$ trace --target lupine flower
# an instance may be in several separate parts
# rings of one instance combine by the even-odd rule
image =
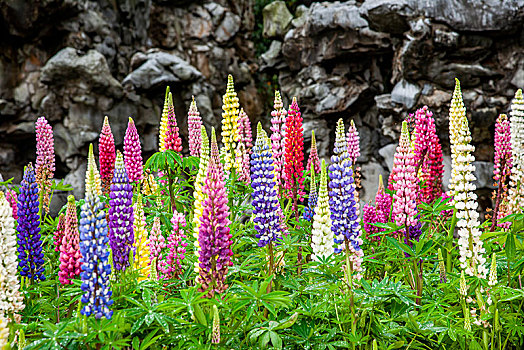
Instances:
[[[55,159],[54,140],[52,128],[49,124],[45,117],[39,117],[35,125],[36,133],[36,150],[37,156],[35,165],[36,179],[40,192],[42,203],[41,203],[45,212],[49,212],[49,205],[51,190],[51,179],[53,178],[55,169]]]
[[[91,169],[92,175],[94,179],[93,181],[87,182],[86,181],[86,186],[92,186],[88,188],[86,188],[86,192],[91,192],[96,194],[97,196],[102,194],[101,187],[101,180],[99,172],[96,166],[92,145],[91,144],[88,153],[87,165],[87,169]]]
[[[162,151],[168,150],[172,150],[176,152],[182,152],[182,141],[179,134],[179,130],[176,119],[172,96],[170,91],[168,94],[168,106],[167,123],[167,127],[163,144],[164,148]]]
[[[245,146],[246,151],[247,150],[248,154],[252,154],[251,153],[253,146],[253,140],[251,127],[251,123],[247,114],[245,113],[243,108],[241,108],[239,114],[239,132],[240,140]]]
[[[163,275],[162,278],[167,279],[177,279],[182,273],[182,261],[185,257],[187,244],[186,240],[187,238],[182,229],[187,226],[184,214],[174,211],[171,221],[172,227],[172,232],[168,238],[168,253],[165,259],[160,262],[160,269]]]
[[[192,96],[192,101],[189,109],[188,116],[188,138],[190,155],[192,156],[199,157],[202,141],[201,136],[202,120],[195,101],[194,96]]]
[[[153,264],[157,270],[157,265],[152,263],[154,261],[158,262],[158,260],[161,256],[162,249],[166,247],[165,240],[162,234],[160,226],[160,218],[155,216],[151,230],[149,236],[149,244],[148,242],[151,264],[151,272],[153,269]]]
[[[0,282],[0,318],[11,313],[17,313],[24,309],[23,298],[20,293],[20,284],[17,277],[17,256],[15,226],[15,221],[12,215],[12,209],[6,199],[3,192],[0,192]]]
[[[271,127],[272,134],[271,135],[271,141],[275,170],[275,177],[277,184],[277,193],[280,197],[280,191],[283,186],[285,177],[284,167],[285,151],[285,125],[287,112],[283,105],[282,99],[279,91],[275,91],[274,109],[271,113],[272,117],[271,122],[272,126]]]
[[[351,120],[350,126],[349,126],[347,134],[348,148],[348,152],[349,158],[352,164],[355,165],[357,159],[360,155],[360,140],[359,133],[356,128],[355,124],[353,120]]]
[[[168,127],[169,112],[170,108],[169,101],[170,88],[168,85],[166,88],[165,98],[164,102],[163,109],[160,121],[159,136],[159,152],[163,152],[166,150],[165,143]]]
[[[124,161],[127,174],[130,182],[141,181],[143,178],[143,172],[142,155],[141,146],[138,133],[134,122],[132,118],[129,119],[128,127],[124,139]]]
[[[406,120],[402,124],[402,129],[399,143],[394,156],[394,166],[393,189],[395,192],[393,196],[393,213],[392,218],[398,226],[406,226],[405,232],[407,237],[409,228],[417,223],[417,210],[416,205],[418,181],[416,175],[414,155],[411,147],[410,137]]]
[[[268,142],[266,142],[267,136],[260,123],[257,125],[257,137],[251,158],[251,185],[253,189],[252,198],[254,227],[257,232],[256,237],[259,239],[258,246],[263,247],[281,238],[282,234],[278,209],[281,206],[278,200],[271,148]]]
[[[361,271],[361,265],[363,253],[361,247],[362,241],[360,237],[360,226],[358,216],[358,203],[356,203],[354,195],[355,189],[352,168],[347,149],[347,142],[345,138],[343,119],[338,120],[336,130],[336,137],[334,147],[334,154],[331,158],[332,163],[329,167],[330,172],[329,195],[329,201],[331,213],[332,225],[332,230],[335,236],[334,240],[336,244],[346,243],[346,251],[352,264],[352,271]],[[341,252],[344,249],[336,248],[335,253]]]
[[[113,262],[115,270],[123,270],[130,265],[129,258],[130,253],[134,240],[133,222],[134,221],[132,201],[133,195],[133,190],[126,172],[123,162],[122,155],[118,151],[110,194],[108,223],[109,225],[109,240],[113,256]]]
[[[220,153],[218,147],[215,130],[213,126],[211,131],[210,152],[210,160],[214,160],[218,170],[220,174],[222,174],[224,170],[221,162]]]
[[[227,288],[225,281],[229,266],[232,266],[231,255],[232,257],[231,243],[232,245],[230,230],[228,226],[230,222],[228,218],[229,213],[228,200],[225,188],[225,183],[214,158],[212,157],[207,170],[207,175],[203,191],[206,197],[203,204],[204,209],[201,221],[199,236],[198,240],[200,245],[199,267],[200,267],[196,282],[201,285],[200,291],[206,292],[206,297],[213,297],[215,293],[223,293]]]
[[[54,239],[55,251],[58,252],[60,251],[60,247],[62,242],[62,239],[65,233],[65,214],[63,213],[59,215],[57,227],[54,233]]]
[[[304,156],[303,152],[304,146],[302,119],[296,97],[294,97],[292,101],[286,121],[285,155],[285,162],[284,166],[285,178],[285,188],[287,192],[287,197],[293,199],[292,210],[296,213],[298,213],[297,200],[302,201],[304,193],[303,176],[303,172],[304,168],[303,164]]]
[[[240,170],[237,174],[237,180],[249,184],[250,178],[249,153],[245,146],[243,142],[239,142],[235,154],[235,168]]]
[[[96,190],[101,187],[100,180],[97,176],[96,164],[93,162],[88,162],[88,166],[86,174],[86,185],[85,202],[82,207],[81,211],[80,228],[80,251],[82,258],[82,271],[80,275],[82,282],[81,288],[84,293],[80,301],[85,304],[80,312],[86,316],[94,315],[99,320],[103,315],[108,319],[112,318],[113,311],[109,309],[114,301],[110,299],[112,294],[109,284],[109,279],[111,272],[111,268],[109,262],[109,251],[107,245],[109,240],[104,205],[100,200]],[[91,157],[93,153],[92,144],[90,145],[89,154]]]
[[[419,202],[432,203],[434,199],[441,196],[442,192],[442,178],[443,174],[442,149],[436,132],[435,121],[432,112],[428,110],[427,105],[416,111],[414,118],[415,123],[412,144],[413,142],[415,164],[419,181],[424,182],[424,186],[420,189]]]
[[[115,144],[114,139],[108,119],[107,115],[104,119],[103,127],[102,128],[99,139],[99,152],[100,174],[101,179],[103,188],[105,193],[109,192],[109,188],[113,177],[114,166],[116,158]]]
[[[17,195],[15,191],[11,189],[7,189],[5,193],[5,197],[6,199],[9,203],[13,211],[13,217],[16,221],[18,219],[17,200]]]
[[[158,278],[157,265],[157,259],[155,256],[151,262],[150,269],[149,281],[156,281],[160,278]]]
[[[510,213],[520,213],[524,204],[524,186],[520,185],[524,176],[524,100],[522,91],[520,88],[516,93],[511,105],[510,120],[511,142],[512,162],[510,188],[509,199]]]
[[[222,116],[222,140],[224,147],[224,153],[225,171],[230,172],[235,166],[235,152],[237,144],[240,140],[239,127],[239,101],[236,93],[234,89],[233,76],[228,74],[228,80],[226,92],[223,96],[223,103],[222,107],[223,111]],[[238,173],[240,169],[235,169]]]
[[[318,203],[314,210],[313,223],[313,227],[311,233],[311,238],[312,242],[311,244],[313,252],[312,259],[318,261],[320,257],[325,258],[334,253],[334,237],[332,229],[331,213],[328,202],[327,177],[326,165],[324,160],[322,160],[319,192],[318,199]]]
[[[70,195],[68,198],[65,220],[65,230],[60,247],[60,270],[58,273],[60,283],[64,285],[72,284],[71,279],[79,275],[81,271],[81,257],[79,249],[79,231],[76,205],[74,196]]]
[[[315,208],[317,204],[318,196],[316,187],[315,168],[314,166],[312,169],[311,167],[310,184],[310,191],[308,199],[308,206],[305,207],[304,210],[303,218],[308,221],[311,221],[313,217]]]
[[[375,204],[377,215],[378,222],[384,223],[388,223],[391,215],[392,201],[392,197],[385,192],[382,175],[379,175],[379,184],[376,196],[375,197]]]
[[[509,228],[511,224],[510,222],[500,223],[500,220],[509,214],[508,195],[508,180],[511,174],[512,163],[510,122],[505,114],[500,114],[496,121],[495,130],[495,139],[494,174],[495,186],[498,187],[494,200],[495,204],[495,209],[493,215],[493,223],[500,227]]]
[[[195,247],[195,254],[198,259],[199,255],[199,251],[200,247],[198,242],[198,238],[200,230],[201,219],[203,212],[203,204],[205,197],[203,189],[210,157],[210,149],[208,136],[204,126],[201,127],[201,135],[202,143],[199,167],[199,170],[194,185],[194,190],[193,194],[195,199],[194,201],[193,222],[193,235],[195,239],[194,243]],[[196,271],[198,274],[198,264],[196,261],[195,266]]]
[[[159,187],[155,179],[155,176],[147,171],[145,176],[142,182],[142,194],[148,196],[157,196],[159,193]],[[158,197],[157,199],[157,203],[159,201]]]
[[[133,217],[134,215],[133,229],[135,240],[133,245],[135,254],[134,255],[134,268],[139,271],[140,276],[138,280],[142,280],[146,279],[150,272],[150,257],[148,243],[149,245],[146,228],[146,222],[143,208],[142,195],[139,193],[133,206]]]
[[[319,159],[317,147],[316,142],[314,131],[312,129],[312,137],[310,153],[308,160],[306,169],[309,171],[311,170],[311,166],[313,163],[314,172],[318,174],[320,171],[320,159]]]
[[[211,343],[214,344],[219,344],[220,342],[220,335],[221,337],[220,330],[220,319],[218,309],[216,305],[213,305],[213,321],[212,334],[212,338]]]
[[[486,261],[484,256],[485,250],[480,238],[479,219],[477,196],[474,192],[476,188],[473,182],[476,178],[473,174],[475,167],[473,163],[475,159],[473,155],[474,147],[470,144],[471,137],[460,88],[460,82],[456,78],[456,86],[451,103],[449,119],[452,160],[452,169],[449,187],[450,196],[454,196],[451,203],[455,206],[459,239],[458,241],[461,267],[469,275],[475,275],[481,278],[486,278],[487,270],[484,265]]]
[[[18,215],[19,215],[17,228],[18,234],[18,246],[20,274],[37,282],[38,280],[45,281],[44,257],[41,237],[40,232],[40,216],[38,212],[39,204],[38,186],[35,180],[35,174],[31,163],[25,168],[23,180],[20,185],[20,192],[18,198]]]
[[[498,283],[497,278],[497,270],[496,257],[496,253],[493,253],[492,255],[492,259],[490,267],[490,271],[488,281],[488,285],[492,287],[496,285]]]
[[[380,228],[379,228],[371,224],[379,223],[378,219],[377,212],[376,208],[370,204],[365,204],[363,208],[363,217],[364,229],[366,233],[366,238],[371,241],[376,241],[380,240],[380,236],[376,236],[370,237],[370,236],[379,232],[380,232]]]

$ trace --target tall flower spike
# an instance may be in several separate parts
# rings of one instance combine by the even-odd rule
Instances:
[[[349,128],[347,133],[348,149],[349,158],[352,164],[355,165],[357,159],[360,155],[360,140],[359,133],[356,128],[355,124],[353,120],[351,120]]]
[[[57,227],[54,233],[54,239],[55,251],[58,252],[60,251],[60,247],[62,243],[62,239],[65,233],[65,214],[61,213],[58,218],[58,222]]]
[[[310,181],[310,191],[308,199],[308,206],[304,208],[304,212],[303,217],[305,220],[310,221],[312,220],[314,214],[315,208],[317,205],[318,196],[317,192],[316,185],[315,166],[311,168]]]
[[[24,309],[23,298],[20,292],[20,284],[17,277],[17,256],[15,227],[15,222],[12,213],[12,209],[6,199],[3,192],[0,192],[0,282],[0,318],[11,313],[17,313]]]
[[[272,151],[274,159],[275,173],[277,185],[277,194],[279,195],[284,182],[285,175],[284,170],[285,140],[285,125],[287,112],[283,104],[281,96],[279,91],[275,91],[274,109],[271,113],[272,118],[271,121],[271,132],[272,130],[271,139]]]
[[[18,234],[18,246],[20,274],[37,282],[45,280],[44,257],[41,237],[40,232],[40,217],[38,211],[39,205],[38,192],[38,186],[35,180],[35,174],[31,163],[25,169],[23,178],[20,185],[20,191],[18,199],[18,215],[19,215],[17,228]]]
[[[36,179],[40,192],[42,203],[41,203],[45,212],[49,212],[49,205],[51,190],[51,179],[53,178],[55,169],[55,156],[53,132],[51,127],[45,117],[39,117],[35,125],[36,133],[36,150],[37,156],[35,165]]]
[[[310,153],[307,164],[307,170],[310,171],[311,169],[312,163],[313,165],[314,172],[318,174],[320,171],[320,160],[318,154],[314,130],[312,130],[312,136]]]
[[[500,227],[509,228],[511,224],[510,222],[500,223],[500,220],[510,214],[508,199],[508,181],[511,174],[512,164],[511,139],[510,122],[505,114],[500,114],[496,121],[495,130],[495,139],[494,174],[495,186],[497,190],[494,194],[494,199],[495,207],[492,220],[494,224]]]
[[[154,268],[156,272],[158,269],[158,261],[161,257],[161,253],[162,249],[166,247],[165,240],[162,234],[160,226],[160,218],[155,215],[149,238],[149,243],[148,243],[150,255],[151,265],[151,274]]]
[[[240,170],[237,174],[238,178],[238,182],[239,181],[249,184],[250,178],[249,153],[244,144],[245,143],[239,142],[235,154],[236,157],[235,162],[235,167]]]
[[[116,270],[124,270],[130,265],[129,256],[134,240],[133,222],[134,221],[132,201],[133,195],[133,190],[128,178],[123,162],[122,154],[118,151],[110,194],[108,223],[109,225],[109,240],[113,257],[113,265]]]
[[[313,226],[311,236],[312,234],[312,241],[311,245],[313,250],[312,259],[317,261],[320,257],[324,258],[334,253],[334,236],[332,230],[331,212],[329,207],[327,187],[327,174],[325,161],[322,159],[318,205],[314,208]]]
[[[213,126],[211,132],[210,153],[210,159],[214,160],[220,174],[222,174],[224,170],[221,162],[219,148],[218,150],[218,145],[216,137],[216,135],[214,127]]]
[[[64,285],[72,284],[71,279],[79,275],[81,271],[81,257],[79,249],[79,230],[76,205],[74,196],[70,195],[68,198],[65,221],[65,231],[60,248],[60,270],[58,273],[60,283]]]
[[[376,236],[370,237],[372,235],[380,232],[380,228],[376,227],[377,226],[371,225],[379,222],[377,214],[377,211],[375,207],[369,204],[365,204],[363,208],[363,217],[364,229],[366,233],[366,238],[370,241],[376,241],[380,240],[380,236]]]
[[[345,136],[343,120],[339,119],[337,123],[333,156],[331,157],[329,189],[329,201],[331,213],[332,225],[332,230],[335,236],[334,242],[337,244],[345,243],[345,248],[352,264],[353,271],[361,271],[361,265],[363,253],[361,247],[362,241],[360,237],[360,226],[358,216],[358,204],[355,200],[355,188],[352,167],[347,150],[347,142]],[[344,249],[336,248],[334,252],[338,253]],[[357,279],[361,275],[356,275]]]
[[[513,213],[520,213],[524,204],[524,186],[521,185],[524,177],[524,100],[522,91],[520,88],[516,93],[511,106],[510,119],[511,141],[512,162],[510,188],[509,198],[510,212]]]
[[[160,121],[159,134],[159,152],[164,152],[166,149],[165,145],[165,141],[167,133],[168,128],[169,110],[170,109],[169,102],[170,87],[168,85],[166,88],[165,97],[162,114],[161,117]]]
[[[138,133],[134,122],[132,118],[129,119],[128,127],[124,139],[124,161],[127,174],[130,182],[142,181],[143,176],[142,151]]]
[[[375,197],[375,203],[377,214],[377,218],[379,223],[388,223],[391,215],[392,201],[391,196],[385,192],[382,175],[379,175],[379,184],[376,196]]]
[[[104,119],[103,126],[100,134],[99,141],[99,152],[100,174],[103,188],[105,193],[109,192],[109,187],[110,187],[113,175],[114,165],[116,158],[115,144],[114,139],[108,119],[107,115]]]
[[[251,123],[247,114],[245,113],[243,108],[241,108],[239,114],[239,133],[241,142],[244,144],[248,154],[252,154],[251,153],[253,146],[253,140],[251,127]]]
[[[496,285],[498,283],[497,278],[497,270],[496,257],[496,253],[493,253],[492,255],[492,259],[490,267],[490,271],[488,281],[488,285],[492,287]]]
[[[255,237],[259,239],[258,246],[263,247],[270,243],[279,239],[282,237],[282,231],[280,223],[279,210],[280,204],[278,200],[272,155],[270,145],[266,141],[267,136],[260,123],[257,124],[257,137],[251,158],[251,185],[253,189],[252,195],[253,215],[254,226],[257,233]]]
[[[284,166],[285,174],[285,187],[287,197],[292,199],[292,209],[298,216],[298,209],[297,202],[298,200],[302,201],[304,193],[303,176],[303,172],[304,168],[303,164],[304,156],[303,152],[304,146],[304,142],[302,122],[302,118],[296,97],[294,97],[292,101],[286,121],[285,156],[285,162]]]
[[[146,228],[146,222],[143,208],[142,195],[138,194],[135,202],[133,206],[133,213],[134,219],[133,226],[133,230],[135,238],[133,246],[134,246],[134,268],[139,271],[139,280],[143,280],[147,278],[150,273],[150,257],[148,244],[149,244]]]
[[[192,102],[191,102],[188,114],[188,132],[189,150],[191,156],[199,157],[202,143],[201,132],[202,124],[202,120],[196,104],[194,96],[192,96]]]
[[[92,186],[90,187],[86,187],[86,192],[91,192],[97,195],[101,195],[101,180],[99,172],[96,166],[93,150],[93,146],[94,145],[90,144],[88,154],[87,169],[91,169],[90,173],[93,178],[93,181],[86,181],[86,186]]]
[[[232,244],[229,226],[230,222],[227,218],[229,214],[228,200],[225,188],[223,177],[212,157],[207,170],[207,175],[204,188],[204,193],[206,197],[203,204],[204,209],[201,221],[199,236],[200,251],[199,262],[199,274],[196,281],[201,285],[200,291],[206,292],[206,297],[212,297],[217,293],[223,293],[227,288],[225,281],[229,266],[232,266],[231,256],[232,256],[231,244]]]
[[[82,271],[80,275],[82,282],[81,288],[84,293],[81,300],[84,305],[81,311],[83,315],[88,316],[93,315],[98,319],[104,316],[109,320],[112,316],[113,312],[110,308],[113,302],[111,298],[112,293],[110,289],[109,280],[111,269],[109,262],[109,251],[107,245],[109,240],[108,235],[106,218],[106,214],[104,210],[105,205],[100,200],[96,189],[100,187],[100,181],[95,162],[88,163],[86,178],[86,185],[85,202],[82,207],[81,211],[80,228],[80,252],[82,256]],[[89,151],[92,153],[92,144]]]
[[[17,200],[17,195],[15,191],[11,189],[7,189],[5,195],[6,200],[8,201],[13,211],[13,217],[16,221],[18,219]]]
[[[415,165],[418,172],[417,175],[419,181],[424,183],[424,187],[420,188],[420,193],[418,202],[432,203],[434,199],[440,197],[442,193],[443,161],[442,160],[442,149],[436,131],[435,121],[432,112],[428,110],[427,105],[422,108],[417,110],[414,116],[415,123],[412,142],[414,150]]]
[[[172,231],[168,238],[168,252],[166,258],[160,262],[160,269],[162,273],[162,278],[167,279],[174,279],[179,278],[183,271],[182,268],[182,262],[185,258],[187,244],[186,240],[187,238],[183,230],[186,226],[186,222],[184,214],[174,211],[171,221],[172,227]]]
[[[239,127],[239,101],[236,93],[234,87],[233,79],[232,75],[228,75],[228,80],[226,92],[223,97],[223,103],[222,107],[223,111],[222,116],[222,140],[224,147],[224,152],[225,171],[230,172],[235,165],[235,152],[237,144],[240,140]],[[239,169],[235,169],[238,174]]]
[[[182,141],[179,134],[179,130],[176,119],[172,96],[171,91],[168,95],[168,111],[167,130],[165,134],[164,145],[165,150],[172,150],[176,152],[182,152]]]
[[[476,178],[473,174],[475,167],[473,163],[475,159],[473,155],[474,147],[470,144],[471,137],[460,88],[460,82],[456,78],[456,85],[451,104],[449,117],[452,164],[451,178],[449,184],[450,196],[454,196],[451,203],[455,206],[459,239],[458,243],[460,256],[460,266],[469,275],[485,278],[487,273],[485,262],[483,243],[480,238],[481,234],[479,218],[477,196],[474,192],[476,188],[473,182]]]
[[[202,205],[206,197],[203,191],[208,166],[210,157],[210,152],[209,141],[205,127],[202,125],[201,130],[202,146],[198,173],[194,185],[194,196],[193,227],[193,236],[195,239],[194,243],[195,247],[195,254],[198,259],[199,255],[199,251],[200,247],[198,242],[201,220],[203,212],[203,207]],[[196,272],[198,273],[198,261],[195,265]]]

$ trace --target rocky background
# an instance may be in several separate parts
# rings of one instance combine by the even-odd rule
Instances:
[[[38,116],[45,115],[53,125],[57,158],[56,176],[73,185],[76,196],[82,197],[87,145],[97,140],[104,116],[109,115],[116,141],[121,146],[129,115],[134,118],[141,135],[145,159],[156,150],[159,121],[166,84],[174,93],[177,118],[187,147],[187,110],[193,94],[207,126],[220,126],[222,96],[229,73],[233,74],[240,101],[253,122],[262,121],[268,127],[274,89],[280,89],[287,103],[296,95],[303,113],[306,145],[309,149],[311,130],[315,130],[321,156],[328,156],[334,140],[334,126],[337,119],[354,120],[361,134],[363,198],[369,200],[376,190],[378,175],[388,176],[403,117],[426,104],[435,114],[449,172],[448,110],[456,76],[460,79],[476,150],[478,186],[484,206],[489,205],[492,170],[494,121],[498,114],[507,112],[516,89],[524,87],[524,0],[375,0],[335,2],[246,0],[194,1],[172,0],[0,0],[0,161],[0,174],[20,180],[24,165],[35,158],[34,122]]]

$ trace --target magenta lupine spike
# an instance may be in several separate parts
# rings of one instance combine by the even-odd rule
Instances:
[[[53,132],[52,128],[49,124],[45,117],[41,116],[37,121],[35,125],[36,133],[36,152],[37,156],[35,166],[36,181],[39,188],[41,201],[44,211],[48,213],[51,188],[51,179],[53,178],[55,169],[55,156]]]
[[[373,225],[371,225],[379,222],[376,208],[370,204],[365,204],[363,208],[363,217],[364,229],[366,233],[366,238],[371,241],[375,241],[380,240],[380,236],[375,236],[371,237],[369,236],[377,233],[380,232],[380,228]]]
[[[150,254],[150,259],[151,263],[157,260],[157,266],[160,258],[162,249],[166,247],[165,239],[162,234],[160,226],[160,218],[155,215],[152,227],[149,234],[149,241],[148,245]]]
[[[168,97],[169,102],[168,106],[168,110],[167,129],[165,137],[164,144],[166,150],[173,150],[176,152],[182,152],[182,142],[179,133],[179,129],[177,123],[176,118],[172,96],[171,92],[169,92]]]
[[[188,116],[188,132],[189,150],[191,156],[199,157],[202,144],[201,134],[202,122],[199,111],[198,111],[194,96],[192,96],[192,101],[189,109]]]
[[[107,193],[111,184],[114,168],[116,158],[116,154],[114,138],[109,122],[107,115],[104,119],[103,126],[100,134],[99,141],[99,153],[100,175],[102,183],[102,187],[105,193]]]
[[[418,202],[432,203],[434,199],[441,196],[442,192],[443,163],[442,156],[442,149],[436,131],[435,121],[426,105],[422,108],[417,110],[414,117],[415,122],[413,139],[413,143],[415,159],[415,165],[418,170],[418,177],[419,181],[424,182],[424,186],[420,190],[420,196],[418,196]]]
[[[303,173],[304,167],[303,163],[304,157],[304,153],[303,121],[296,97],[294,97],[292,101],[286,121],[285,157],[284,172],[285,170],[285,181],[284,186],[286,190],[286,197],[292,198],[292,210],[298,219],[298,207],[297,202],[303,200],[305,194],[303,181],[304,181]]]
[[[60,247],[60,271],[58,272],[59,280],[62,285],[72,284],[71,279],[79,275],[81,271],[81,256],[79,248],[79,230],[77,213],[75,199],[71,194],[68,198],[65,220],[65,230]]]
[[[130,182],[135,182],[143,180],[143,172],[142,153],[141,146],[138,133],[134,122],[132,118],[129,118],[128,128],[127,128],[124,139],[124,161],[127,174]]]
[[[500,114],[496,121],[494,143],[495,150],[494,163],[494,174],[495,186],[498,188],[496,193],[494,214],[493,221],[494,225],[505,228],[509,228],[511,226],[511,222],[500,223],[499,221],[511,213],[508,203],[509,187],[509,179],[511,174],[512,160],[510,122],[505,114]]]
[[[309,172],[311,169],[311,165],[313,164],[315,174],[319,174],[320,170],[320,160],[318,154],[314,130],[312,130],[312,137],[310,153],[307,164],[307,168],[306,168]]]
[[[252,152],[253,142],[251,123],[247,114],[245,113],[242,107],[239,113],[239,133],[241,142],[244,144],[246,151],[249,156]]]
[[[161,278],[166,279],[174,279],[179,278],[183,271],[182,268],[182,261],[185,257],[187,242],[187,238],[183,230],[186,226],[186,222],[184,214],[175,211],[171,220],[172,228],[172,232],[169,236],[167,245],[168,251],[166,258],[160,262],[160,271],[162,274]]]
[[[223,293],[228,287],[225,283],[227,273],[230,265],[232,266],[231,256],[233,255],[231,248],[232,241],[229,226],[230,222],[228,218],[229,213],[228,200],[222,173],[216,163],[212,156],[208,167],[207,174],[203,191],[206,196],[203,205],[204,210],[202,215],[198,241],[200,246],[199,267],[200,267],[196,282],[200,284],[200,291],[206,292],[206,297],[212,297],[217,293]]]
[[[271,137],[271,143],[274,161],[275,173],[275,177],[277,184],[277,195],[280,196],[281,188],[283,187],[284,177],[284,163],[285,141],[285,124],[287,113],[286,109],[284,107],[281,96],[279,91],[275,91],[274,109],[271,113],[272,118],[271,121],[272,126],[270,128],[272,132]]]
[[[352,119],[347,133],[348,151],[350,161],[354,166],[357,159],[360,155],[360,140],[359,133],[356,128],[355,124],[353,120]]]
[[[65,231],[65,214],[63,213],[59,215],[57,227],[54,233],[54,239],[55,251],[58,252],[60,251],[60,248]]]
[[[385,223],[389,222],[391,214],[392,200],[391,196],[385,192],[382,175],[379,175],[379,186],[375,198],[375,204],[378,222]]]
[[[16,220],[18,219],[17,200],[17,195],[15,191],[11,189],[7,189],[6,194],[5,192],[5,197],[12,209],[12,214],[14,219]]]

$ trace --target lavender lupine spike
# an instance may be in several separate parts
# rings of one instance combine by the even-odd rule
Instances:
[[[311,170],[311,166],[313,163],[313,166],[314,172],[318,174],[320,171],[320,160],[318,154],[314,130],[312,130],[312,137],[310,153],[307,164],[307,171]]]
[[[36,150],[37,156],[35,165],[36,179],[39,189],[43,208],[45,212],[49,212],[49,205],[51,190],[51,179],[53,178],[55,169],[55,156],[53,132],[51,127],[45,117],[39,117],[35,125],[36,133]]]
[[[308,206],[304,208],[304,211],[303,218],[308,221],[311,221],[313,217],[315,210],[316,204],[317,206],[318,195],[316,187],[316,185],[315,166],[311,168],[310,183],[310,190],[308,200]]]
[[[142,151],[138,133],[134,122],[132,118],[129,118],[128,128],[127,128],[124,139],[124,161],[127,174],[130,182],[142,181],[143,177]]]
[[[270,243],[279,239],[282,237],[282,232],[278,208],[280,207],[278,199],[276,185],[273,162],[270,145],[266,141],[267,136],[260,123],[257,125],[257,137],[251,158],[251,185],[253,189],[252,197],[253,213],[253,220],[255,228],[257,232],[256,237],[259,239],[258,246],[263,247]]]
[[[287,113],[285,108],[279,91],[275,91],[274,109],[271,113],[272,117],[271,122],[271,132],[272,130],[271,139],[272,151],[273,153],[276,179],[277,185],[277,194],[280,195],[284,180],[284,164],[285,142],[285,124]]]
[[[343,120],[339,119],[337,123],[334,154],[331,158],[332,163],[329,167],[330,172],[329,175],[331,180],[329,184],[329,202],[331,211],[332,229],[335,236],[335,244],[341,244],[345,243],[345,248],[352,264],[352,271],[357,272],[361,270],[361,265],[363,252],[361,248],[362,241],[360,237],[360,226],[358,216],[358,205],[355,200],[355,188],[352,167],[347,150],[347,142],[345,137]],[[339,247],[335,249],[335,254],[343,250]],[[361,276],[356,275],[357,278]]]
[[[34,170],[31,163],[25,168],[23,180],[20,185],[20,192],[18,198],[18,221],[17,230],[19,261],[20,274],[37,282],[45,280],[44,257],[41,237],[40,232],[40,216],[38,212],[39,204],[39,192],[37,183],[36,183]]]
[[[80,228],[80,252],[82,256],[82,270],[81,277],[82,283],[81,288],[84,293],[81,300],[85,304],[80,312],[86,316],[94,315],[98,319],[104,316],[109,320],[112,316],[113,312],[110,308],[113,302],[111,298],[112,293],[109,284],[109,279],[111,272],[111,268],[109,262],[109,256],[106,214],[104,210],[104,204],[100,200],[96,189],[101,187],[100,180],[95,162],[90,162],[88,166],[86,174],[86,187],[85,202],[82,207],[81,211]],[[92,145],[90,145],[90,154],[92,154]]]
[[[360,140],[359,133],[357,129],[353,120],[352,119],[347,133],[348,148],[349,160],[350,158],[352,164],[355,165],[357,159],[360,155]]]
[[[129,181],[123,162],[122,154],[118,152],[115,166],[114,175],[111,187],[109,205],[109,239],[113,257],[113,265],[116,270],[124,270],[130,265],[129,256],[131,250],[134,242],[134,235],[133,224],[134,220],[132,200],[133,196],[133,189]]]
[[[0,283],[0,317],[5,316],[11,313],[17,313],[24,309],[23,298],[20,292],[20,283],[17,277],[17,256],[15,226],[15,221],[12,214],[12,209],[5,197],[3,192],[0,192]]]
[[[72,284],[71,279],[79,275],[81,268],[81,257],[79,249],[79,232],[76,205],[74,196],[70,195],[68,198],[65,221],[65,230],[60,247],[60,270],[58,273],[60,283],[64,285]]]
[[[204,209],[201,221],[199,236],[200,251],[199,262],[199,275],[195,281],[201,285],[200,291],[206,292],[206,297],[212,297],[217,293],[223,293],[227,288],[225,281],[229,266],[232,266],[231,256],[232,256],[231,244],[232,244],[229,226],[230,222],[228,218],[229,213],[228,200],[223,175],[216,163],[214,158],[212,157],[207,170],[207,177],[205,182],[204,191],[206,198],[203,204]]]
[[[188,132],[189,150],[191,156],[199,157],[202,143],[202,135],[201,130],[202,126],[202,120],[196,104],[194,96],[192,96],[192,101],[189,109],[188,116]]]

